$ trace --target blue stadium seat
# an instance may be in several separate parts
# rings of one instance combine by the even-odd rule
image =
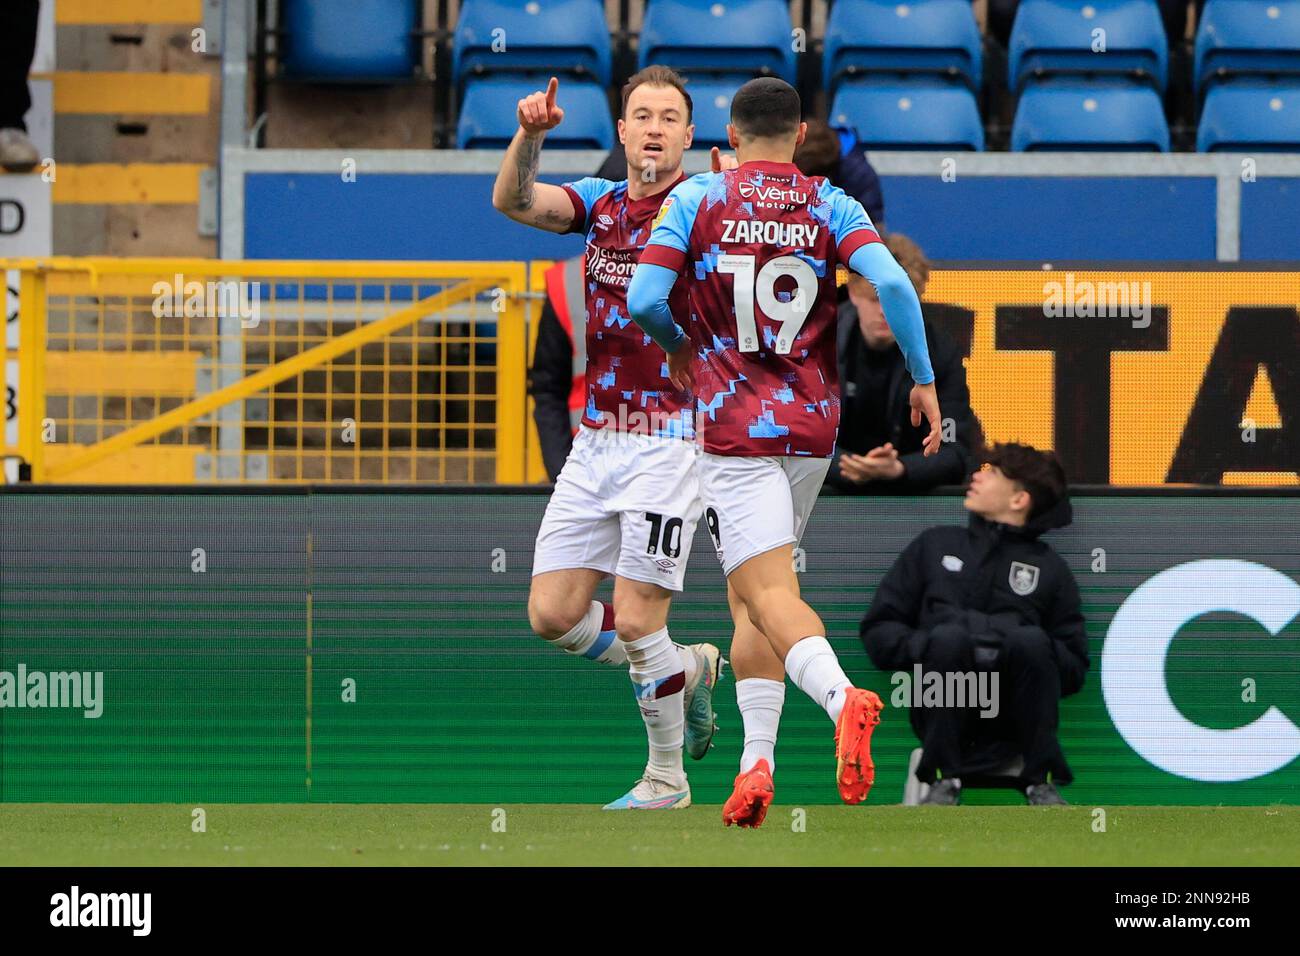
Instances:
[[[832,7],[826,28],[822,86],[833,96],[840,77],[871,73],[936,73],[963,79],[973,90],[982,87],[982,61],[981,40],[969,0],[913,0],[901,3],[896,0],[838,0]]]
[[[829,120],[832,125],[856,127],[861,145],[867,149],[924,150],[984,150],[983,127],[974,94],[964,83],[936,78],[916,77],[902,80],[861,79],[841,83],[831,106]]]
[[[796,61],[792,41],[792,25],[787,4],[782,0],[648,0],[640,37],[639,67],[656,64],[669,66],[687,74],[722,74],[752,76],[760,73],[778,76],[792,83],[796,82]]]
[[[1012,129],[1011,147],[1013,151],[1047,150],[1142,151],[1167,152],[1170,148],[1170,136],[1160,96],[1151,86],[1118,77],[1105,77],[1089,80],[1074,78],[1051,79],[1031,84],[1020,97]]]
[[[1018,93],[1030,80],[1056,74],[1118,74],[1142,77],[1163,92],[1167,79],[1168,46],[1160,13],[1155,0],[1020,0],[1009,43],[1009,86]]]
[[[1260,75],[1300,76],[1300,3],[1295,0],[1207,0],[1200,19],[1195,45],[1194,81],[1198,91],[1204,93],[1210,84],[1233,76]]]
[[[1197,149],[1202,152],[1248,150],[1252,152],[1300,152],[1300,81],[1281,83],[1252,78],[1215,83],[1207,93],[1198,128]]]
[[[728,149],[726,126],[730,121],[730,105],[735,93],[746,80],[742,78],[709,78],[697,76],[687,78],[686,86],[692,100],[694,132],[692,149],[708,149],[716,145],[723,149]]]
[[[319,82],[392,82],[411,78],[420,62],[418,0],[281,0],[279,10],[278,66],[281,78]]]
[[[456,83],[462,83],[468,74],[484,74],[521,71],[572,74],[594,78],[596,82],[608,86],[611,81],[610,39],[602,0],[464,0],[455,30],[452,73]]]
[[[503,149],[508,145],[518,128],[516,109],[518,100],[545,86],[547,76],[539,74],[530,76],[495,76],[472,78],[467,82],[457,128],[457,145],[463,149]],[[572,81],[560,85],[556,102],[565,112],[563,123],[546,136],[547,149],[610,149],[613,143],[614,129],[604,86],[590,81]]]

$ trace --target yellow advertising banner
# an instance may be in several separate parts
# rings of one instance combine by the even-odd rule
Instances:
[[[954,339],[964,352],[973,408],[989,441],[1019,441],[1058,451],[1073,482],[1136,485],[1171,483],[1300,484],[1300,273],[1273,271],[1077,271],[1043,270],[933,270],[923,298],[930,325]]]

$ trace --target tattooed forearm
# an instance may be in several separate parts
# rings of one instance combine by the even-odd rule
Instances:
[[[493,207],[516,222],[556,233],[567,232],[572,224],[576,205],[560,187],[537,182],[544,133],[531,134],[521,127],[502,160],[492,192]]]
[[[572,216],[567,216],[560,212],[552,209],[536,214],[532,220],[532,224],[542,228],[551,227],[563,227],[568,225],[572,220]]]
[[[514,199],[516,207],[521,210],[531,209],[535,201],[535,183],[538,172],[542,142],[540,138],[524,137],[520,143],[516,158],[517,183]]]

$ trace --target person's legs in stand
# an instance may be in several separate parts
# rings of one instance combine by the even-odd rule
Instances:
[[[29,171],[40,162],[39,153],[26,134],[25,116],[31,105],[28,77],[35,49],[39,10],[39,0],[5,0],[0,5],[0,166],[10,171]]]

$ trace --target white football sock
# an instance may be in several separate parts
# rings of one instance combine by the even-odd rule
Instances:
[[[735,687],[737,703],[742,716],[744,731],[744,747],[740,764],[741,774],[752,769],[761,758],[767,760],[770,771],[775,771],[774,750],[785,693],[785,682],[761,678],[746,678],[736,682]]]
[[[685,675],[685,684],[688,688],[693,685],[699,676],[700,662],[687,645],[675,644],[679,654]]]
[[[623,641],[629,665],[629,675],[632,681],[649,740],[649,759],[646,770],[656,777],[673,781],[684,778],[682,755],[684,728],[684,710],[683,706],[685,675],[678,648],[670,639],[666,627],[633,641]]]
[[[833,722],[837,722],[844,705],[845,696],[844,691],[852,686],[842,669],[831,647],[823,636],[810,636],[799,641],[788,652],[785,662],[786,671],[794,683],[824,709]]]
[[[628,661],[623,642],[616,639],[612,606],[596,601],[592,601],[587,613],[570,631],[560,637],[548,642],[570,654],[584,657],[602,663],[620,666]]]

